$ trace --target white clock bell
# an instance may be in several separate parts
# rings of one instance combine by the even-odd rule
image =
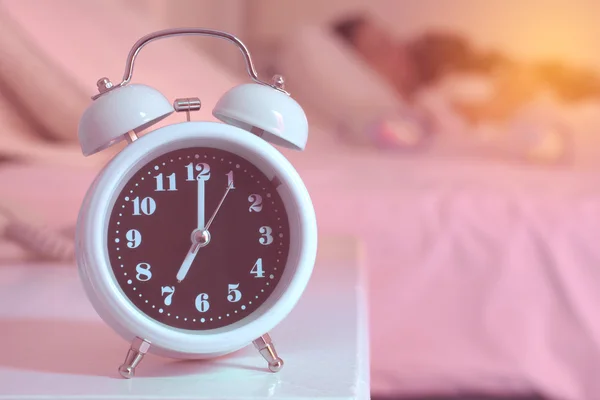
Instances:
[[[204,29],[174,29],[157,32],[141,38],[133,47],[128,56],[123,81],[115,86],[105,77],[98,82],[99,92],[81,118],[78,135],[84,156],[91,155],[123,140],[130,143],[107,164],[88,190],[79,214],[76,237],[76,253],[81,279],[90,300],[102,319],[131,344],[124,363],[118,369],[123,377],[130,378],[146,352],[176,358],[209,358],[233,352],[253,342],[272,372],[278,371],[283,365],[268,334],[295,307],[311,276],[317,249],[317,228],[313,205],[301,178],[289,162],[273,145],[303,150],[308,136],[307,119],[302,109],[283,88],[283,79],[277,75],[271,84],[259,80],[246,47],[238,38],[223,32]],[[248,73],[254,82],[231,88],[216,104],[212,114],[224,123],[190,121],[189,113],[200,108],[199,98],[177,99],[172,103],[153,87],[130,83],[135,59],[142,47],[153,40],[178,35],[205,35],[225,39],[237,45],[245,58]],[[174,112],[188,112],[188,121],[164,126],[138,137],[139,133]]]

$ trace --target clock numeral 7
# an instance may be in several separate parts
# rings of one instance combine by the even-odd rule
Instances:
[[[203,180],[206,181],[210,179],[210,166],[205,163],[199,163],[194,166],[194,163],[190,163],[186,165],[187,175],[187,181]],[[194,170],[199,172],[195,178],[194,174]]]
[[[164,286],[162,287],[161,288],[161,296],[167,295],[164,300],[164,304],[169,307],[172,303],[172,297],[175,291],[175,287],[173,286]]]

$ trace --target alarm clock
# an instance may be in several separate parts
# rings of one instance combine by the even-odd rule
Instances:
[[[299,174],[275,146],[304,150],[308,135],[308,124],[304,111],[285,89],[283,78],[276,75],[271,83],[259,80],[246,46],[237,37],[221,31],[193,28],[158,31],[144,37],[134,44],[128,56],[122,82],[115,84],[105,77],[98,81],[99,92],[82,115],[77,131],[83,155],[89,156],[122,141],[128,143],[101,171],[88,190],[79,213],[75,242],[78,270],[85,291],[97,313],[110,327],[131,344],[123,363],[118,369],[122,377],[131,378],[146,353],[152,353],[171,358],[196,359],[216,357],[236,351],[252,343],[267,362],[269,371],[278,372],[283,364],[268,333],[288,315],[301,296],[310,279],[317,251],[317,224],[310,196]],[[201,35],[224,39],[238,46],[244,57],[251,82],[229,89],[216,104],[212,114],[221,122],[191,121],[190,113],[201,108],[200,98],[182,98],[169,101],[157,90],[147,85],[131,83],[135,59],[144,46],[154,40],[181,35]],[[187,120],[147,131],[155,124],[176,112],[186,112]]]

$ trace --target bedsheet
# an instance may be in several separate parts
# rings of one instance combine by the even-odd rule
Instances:
[[[369,275],[372,360],[372,390],[380,394],[414,394],[475,388],[504,393],[536,390],[558,399],[600,399],[600,386],[595,373],[600,366],[600,318],[596,310],[600,300],[600,249],[596,243],[600,233],[600,186],[592,171],[498,163],[481,160],[432,159],[426,155],[403,156],[364,152],[359,154],[332,152],[328,155],[293,156],[294,163],[305,180],[315,204],[320,231],[352,232],[365,240]]]

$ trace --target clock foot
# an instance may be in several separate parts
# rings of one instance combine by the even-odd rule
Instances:
[[[123,364],[119,367],[118,371],[122,377],[128,379],[132,378],[135,374],[135,369],[139,364],[142,360],[144,356],[148,351],[150,347],[150,343],[147,341],[138,337],[135,337],[128,352],[125,360]]]
[[[258,349],[263,358],[267,361],[269,370],[272,372],[279,372],[284,364],[283,360],[278,356],[269,334],[266,334],[253,341],[254,346]]]

